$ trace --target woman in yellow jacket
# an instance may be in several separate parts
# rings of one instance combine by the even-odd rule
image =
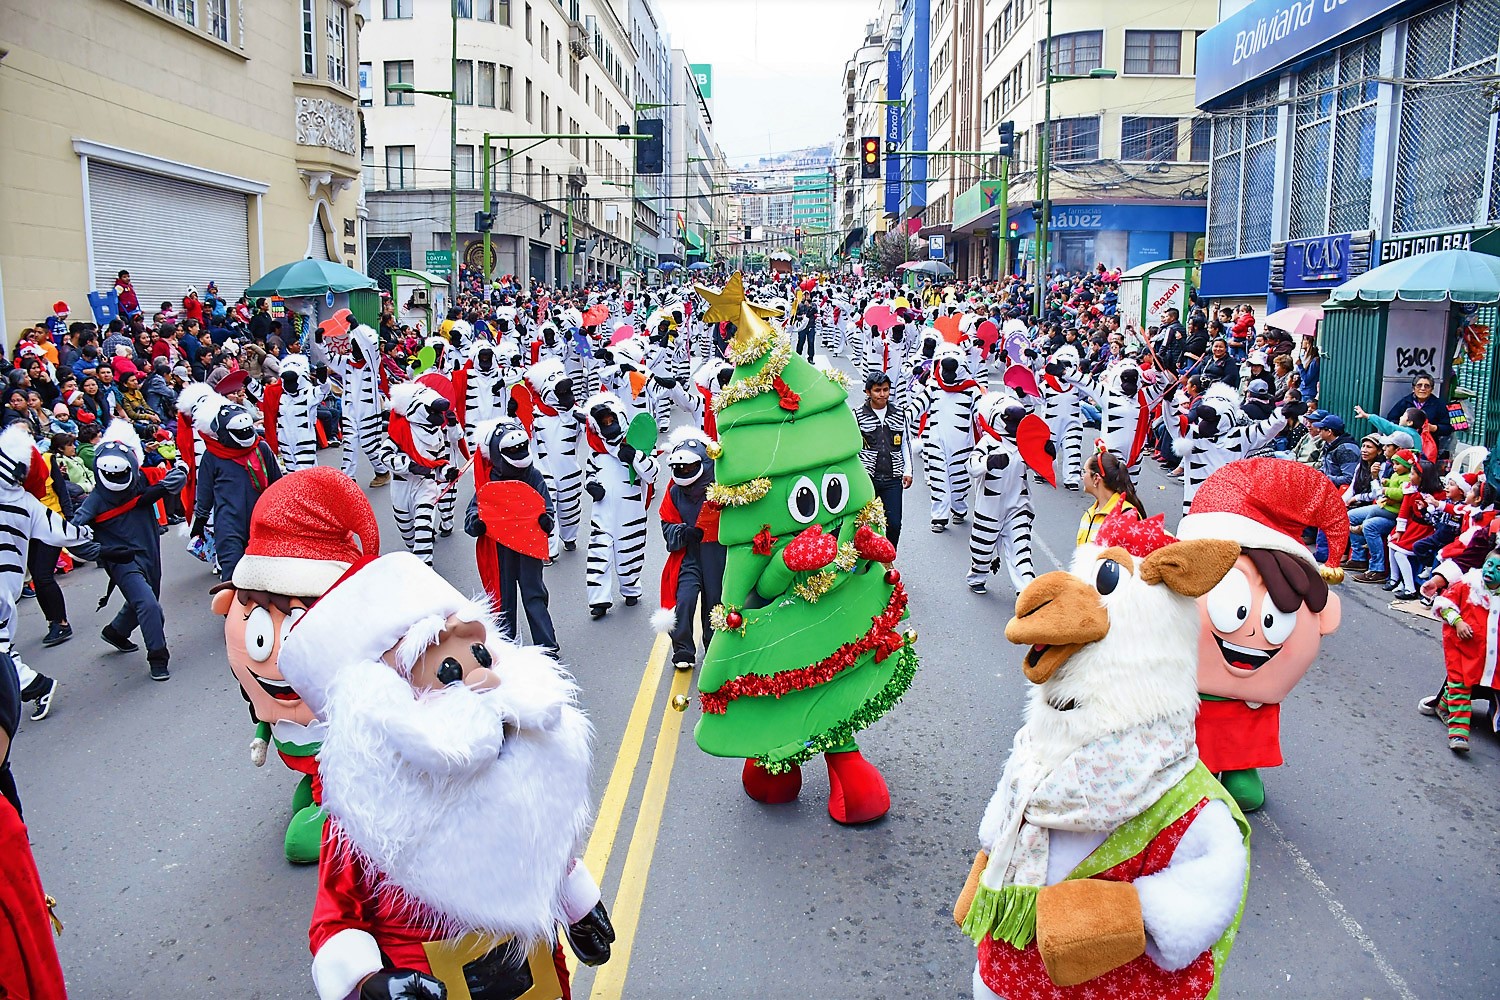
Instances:
[[[1094,498],[1094,502],[1084,513],[1077,536],[1077,545],[1093,543],[1100,528],[1108,515],[1122,509],[1133,510],[1139,518],[1145,518],[1146,514],[1129,475],[1128,466],[1112,453],[1101,448],[1086,460],[1083,472],[1083,490]]]

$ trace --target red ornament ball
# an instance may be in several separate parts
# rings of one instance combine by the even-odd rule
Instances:
[[[733,611],[726,614],[726,622],[729,628],[737,630],[743,626],[744,622],[743,615],[739,612]]]
[[[901,579],[900,572],[894,569],[890,569],[885,573],[884,578],[886,583],[893,586],[899,583]]]

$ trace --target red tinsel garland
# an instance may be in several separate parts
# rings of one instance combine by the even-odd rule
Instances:
[[[713,692],[700,694],[701,710],[707,714],[724,714],[730,702],[738,698],[768,696],[779,698],[786,694],[827,683],[844,670],[849,668],[865,653],[873,650],[875,662],[881,662],[902,647],[904,639],[894,628],[899,623],[908,601],[904,586],[897,583],[885,610],[872,618],[872,628],[859,639],[845,644],[824,660],[812,665],[780,672],[771,676],[745,675],[732,679]]]
[[[779,404],[782,409],[789,411],[796,411],[800,405],[800,395],[790,388],[780,375],[776,375],[771,383],[779,398]]]
[[[779,539],[771,534],[770,527],[767,523],[752,539],[752,552],[757,555],[768,556],[772,553],[775,544]]]

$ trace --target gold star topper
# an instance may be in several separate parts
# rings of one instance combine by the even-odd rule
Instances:
[[[718,291],[699,285],[694,288],[710,304],[702,318],[704,322],[728,322],[736,324],[737,331],[730,345],[737,351],[743,351],[752,344],[769,344],[775,335],[775,330],[764,320],[777,315],[777,310],[746,301],[742,273],[736,270],[722,289]]]

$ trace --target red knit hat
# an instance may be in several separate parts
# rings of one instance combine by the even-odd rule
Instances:
[[[1256,458],[1228,463],[1201,484],[1188,511],[1179,524],[1178,537],[1185,540],[1212,538],[1233,540],[1245,547],[1284,552],[1305,561],[1333,583],[1342,575],[1336,571],[1347,549],[1349,532],[1348,511],[1338,491],[1323,472],[1293,461],[1274,458]],[[1320,566],[1300,539],[1304,528],[1323,530],[1328,540],[1330,569]]]
[[[369,501],[349,477],[330,467],[314,467],[285,475],[266,489],[256,502],[252,515],[247,547],[233,574],[233,585],[239,589],[268,591],[289,596],[319,597],[354,564],[372,560],[379,552],[379,528]]]

